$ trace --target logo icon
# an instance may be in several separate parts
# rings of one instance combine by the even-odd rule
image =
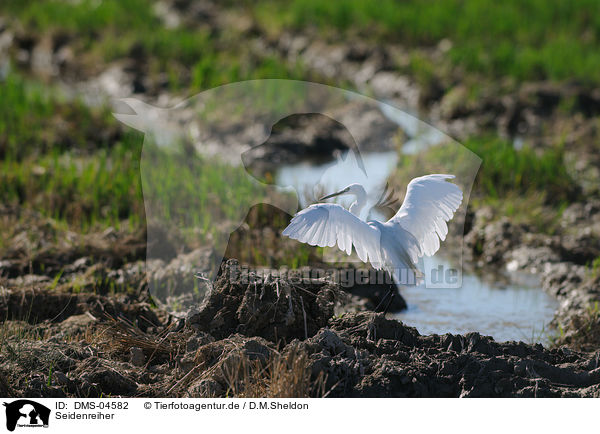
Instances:
[[[51,410],[43,405],[31,400],[22,399],[8,403],[4,403],[6,415],[6,426],[9,431],[14,431],[16,427],[48,427]]]
[[[377,208],[388,207],[394,200],[384,188],[393,171],[397,176],[396,185],[408,186],[410,179],[430,174],[451,174],[464,195],[448,229],[438,227],[444,243],[438,245],[439,255],[457,266],[442,274],[431,257],[423,257],[415,267],[424,272],[426,288],[462,287],[462,238],[469,196],[481,159],[468,149],[428,124],[395,107],[360,94],[320,84],[301,81],[266,79],[232,83],[204,91],[168,108],[156,107],[130,97],[116,102],[114,116],[123,123],[145,133],[140,168],[146,218],[148,222],[146,259],[149,270],[157,270],[158,260],[168,265],[151,274],[149,290],[155,300],[168,305],[175,300],[184,307],[202,302],[206,290],[202,282],[213,282],[224,257],[234,257],[260,268],[268,266],[258,248],[248,241],[228,252],[234,233],[244,234],[243,224],[257,207],[268,207],[264,218],[274,221],[287,220],[322,197],[354,184],[360,184],[366,192],[366,202],[358,214],[361,221],[386,221],[396,213],[389,215]],[[345,256],[327,245],[319,260],[324,264],[362,263],[359,256],[351,257],[352,245]],[[290,257],[299,244],[277,244],[288,247]],[[280,234],[287,225],[268,225]],[[191,245],[189,253],[179,254],[183,244]],[[339,204],[349,209],[353,195]],[[401,269],[399,281],[410,280],[408,269],[404,280]],[[423,222],[416,218],[412,227]],[[262,236],[267,244],[270,235]]]

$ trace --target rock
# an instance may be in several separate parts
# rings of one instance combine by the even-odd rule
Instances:
[[[545,290],[559,298],[567,295],[577,289],[578,287],[586,278],[587,271],[585,267],[579,266],[571,263],[561,262],[562,263],[552,264],[548,266],[545,272],[542,276],[542,284]]]
[[[137,385],[134,379],[129,376],[123,366],[113,363],[110,364],[98,358],[92,357],[80,363],[75,371],[75,375],[77,375],[77,382],[87,384],[89,390],[97,396],[101,395],[124,395],[131,396],[137,389]]]
[[[600,316],[597,312],[597,307],[600,302],[600,277],[592,275],[587,267],[565,262],[550,264],[542,275],[542,285],[545,291],[555,296],[560,302],[558,310],[553,321],[555,325],[560,326],[563,331],[556,341],[560,344],[564,344],[583,349],[595,349],[600,342]]]
[[[398,125],[383,114],[377,106],[370,104],[350,103],[340,107],[335,112],[336,118],[345,126],[351,126],[352,136],[353,141],[357,143],[361,152],[393,150],[396,148],[396,135],[400,131]]]
[[[196,359],[194,355],[190,353],[188,353],[182,357],[177,361],[178,367],[179,367],[181,371],[181,375],[185,375],[189,373],[192,369],[194,369],[197,365]]]
[[[79,273],[83,272],[92,265],[92,259],[84,256],[79,258],[72,263],[65,267],[65,273]]]
[[[60,326],[61,334],[66,337],[70,336],[74,336],[78,334],[85,333],[86,330],[94,325],[96,322],[95,318],[88,313],[77,315],[73,315],[61,322]]]
[[[513,224],[506,218],[502,218],[500,221],[494,222],[486,226],[483,231],[484,233],[484,237],[483,258],[486,263],[495,263],[501,261],[507,251],[519,242],[519,239],[522,234],[521,229]]]
[[[55,384],[59,386],[68,386],[72,384],[72,382],[63,372],[59,371],[56,371],[52,373],[52,379]]]
[[[578,232],[576,235],[568,235],[562,238],[562,257],[567,261],[573,262],[580,265],[586,265],[592,262],[597,258],[600,257],[600,235],[593,235],[591,228],[587,228]]]
[[[107,314],[113,317],[122,316],[135,324],[144,331],[149,327],[155,327],[162,324],[156,313],[147,302],[134,302],[125,294],[108,297],[87,293],[74,294],[56,291],[52,292],[42,289],[32,288],[27,290],[21,289],[11,289],[6,291],[0,299],[0,315],[7,317],[23,318],[32,324],[37,324],[49,319],[54,323],[65,321],[65,328],[61,334],[64,338],[64,331],[73,334],[83,332],[88,327],[92,326],[96,318],[102,318]]]
[[[513,272],[519,270],[528,272],[532,274],[537,274],[543,272],[551,264],[562,261],[560,255],[553,249],[547,246],[538,247],[520,246],[513,250],[509,250],[504,257],[506,262],[506,268],[509,272]]]
[[[523,235],[526,230],[523,226],[515,225],[505,217],[497,221],[488,222],[488,211],[485,209],[476,212],[472,230],[464,238],[465,245],[468,246],[467,255],[473,258],[478,258],[479,265],[490,265],[494,264],[498,265],[504,263],[506,253],[519,244]]]
[[[146,357],[142,349],[138,347],[134,347],[130,348],[130,361],[133,365],[138,366],[143,366],[146,362]]]
[[[403,109],[414,108],[418,107],[418,102],[420,98],[418,86],[408,77],[400,75],[391,71],[381,71],[374,74],[369,83],[375,94],[379,98],[386,100],[393,100],[395,105]]]
[[[8,370],[20,380],[11,385],[15,393],[24,393],[32,397],[155,396],[214,397],[261,394],[268,390],[289,396],[291,390],[299,396],[326,392],[333,397],[419,397],[600,396],[600,367],[597,354],[564,349],[551,349],[519,342],[498,343],[478,333],[421,336],[415,328],[373,312],[362,312],[333,317],[328,314],[329,304],[305,303],[310,335],[307,339],[298,321],[303,317],[300,310],[276,312],[277,297],[268,281],[257,284],[257,296],[265,305],[248,299],[248,287],[235,272],[235,261],[229,261],[224,266],[207,305],[190,314],[184,327],[163,337],[165,345],[171,343],[175,363],[155,364],[141,372],[134,358],[143,357],[143,351],[136,347],[128,349],[131,363],[110,357],[110,352],[96,350],[92,344],[74,342],[30,340],[24,332],[24,342],[9,344],[22,347],[17,364],[4,354],[0,354],[0,373]],[[558,291],[567,298],[582,302],[580,287],[597,288],[597,281],[588,282],[585,268],[566,263],[556,263],[546,272]],[[271,326],[290,323],[290,333],[277,340],[235,332],[237,328],[271,337]],[[280,286],[279,306],[287,306],[287,296],[297,303],[299,295]],[[243,313],[251,309],[267,318],[251,326]],[[324,285],[305,286],[319,297]],[[224,320],[222,326],[216,327],[206,319],[220,317]],[[48,387],[49,365],[53,368],[52,381]],[[291,381],[300,382],[302,387],[291,388]],[[191,333],[194,328],[209,330]]]
[[[197,339],[199,338],[195,336],[191,336],[186,343],[186,352],[195,352],[200,346],[200,339]]]
[[[568,206],[562,213],[560,223],[563,228],[567,229],[583,224],[589,225],[600,221],[600,201],[592,199],[584,203],[580,202],[576,202]]]
[[[50,278],[48,276],[44,276],[32,274],[24,274],[26,275],[19,276],[15,278],[10,280],[11,285],[18,286],[25,286],[37,284],[50,281]]]
[[[189,386],[187,390],[187,397],[195,398],[221,397],[225,391],[222,385],[218,382],[212,379],[201,379],[196,381]]]
[[[468,86],[460,85],[452,88],[446,93],[440,102],[440,115],[445,119],[454,119],[470,115],[473,111],[473,104],[469,104],[468,95],[469,91]]]

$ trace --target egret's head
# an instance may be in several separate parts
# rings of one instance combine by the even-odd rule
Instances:
[[[349,185],[341,190],[337,192],[323,197],[318,200],[321,201],[338,196],[348,194],[352,194],[356,196],[362,196],[367,194],[361,184],[354,183]]]

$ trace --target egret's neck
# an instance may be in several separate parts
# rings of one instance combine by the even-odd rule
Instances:
[[[360,218],[361,212],[365,206],[367,201],[367,195],[365,190],[361,187],[358,191],[354,193],[356,198],[356,200],[350,205],[349,210],[350,212]]]

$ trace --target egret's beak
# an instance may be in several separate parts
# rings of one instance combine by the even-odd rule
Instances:
[[[338,196],[346,193],[349,191],[349,187],[346,187],[346,188],[342,190],[337,192],[320,198],[319,201],[321,201]]]

